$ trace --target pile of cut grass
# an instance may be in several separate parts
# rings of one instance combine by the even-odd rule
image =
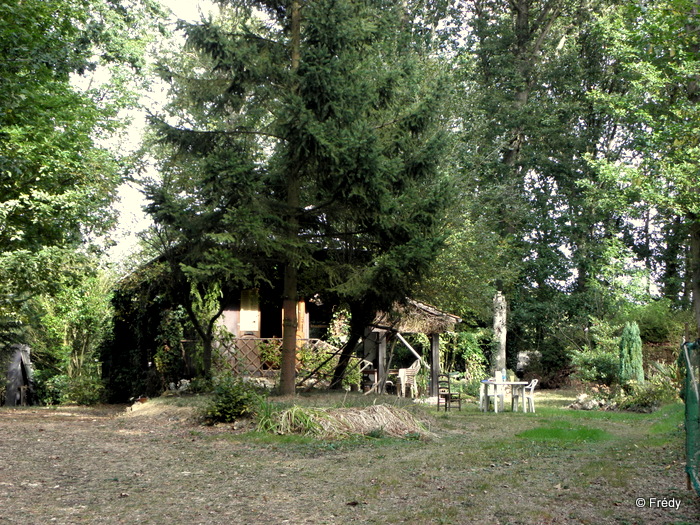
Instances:
[[[434,436],[427,430],[407,410],[386,404],[365,407],[350,407],[329,409],[300,407],[296,405],[279,413],[276,431],[282,434],[292,433],[317,436],[326,439],[333,439],[359,435],[377,437],[417,438],[426,439]]]

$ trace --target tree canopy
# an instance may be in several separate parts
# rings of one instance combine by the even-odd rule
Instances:
[[[155,160],[157,173],[145,183],[158,282],[178,305],[163,325],[183,321],[203,341],[203,373],[207,374],[213,359],[216,322],[232,289],[276,285],[284,311],[282,391],[293,392],[298,299],[316,294],[350,308],[353,325],[344,355],[345,360],[375,312],[411,296],[461,316],[466,330],[489,330],[494,291],[501,289],[509,301],[508,364],[512,369],[519,352],[537,352],[554,377],[570,366],[571,352],[614,351],[612,344],[627,323],[638,322],[642,340],[658,340],[667,326],[656,318],[680,320],[691,310],[700,329],[700,224],[697,126],[700,73],[697,0],[638,2],[567,0],[456,1],[322,0],[219,0],[219,15],[176,25],[183,45],[160,34],[161,8],[153,1],[25,0],[0,3],[0,331],[8,342],[26,326],[45,326],[37,341],[50,341],[59,321],[71,326],[69,303],[79,305],[80,290],[97,290],[91,271],[101,264],[94,240],[114,224],[112,206],[118,185],[143,166],[107,146],[126,121],[121,110],[136,104],[135,82],[151,82],[151,63],[169,92],[166,105],[150,114],[151,129],[142,151]],[[154,57],[146,51],[158,40]],[[54,297],[64,306],[50,309]]]
[[[285,347],[283,365],[283,388],[294,389],[295,313],[300,286],[298,272],[317,273],[323,291],[363,305],[368,313],[405,297],[442,242],[438,229],[447,199],[447,178],[439,170],[446,135],[439,101],[446,93],[444,75],[426,43],[414,37],[421,13],[391,2],[318,1],[291,3],[288,10],[273,9],[275,20],[262,21],[254,8],[270,8],[266,3],[223,2],[222,19],[182,25],[193,55],[163,65],[163,76],[172,83],[175,96],[169,117],[153,118],[161,139],[175,148],[167,159],[176,183],[152,187],[150,210],[158,223],[178,233],[178,241],[201,247],[185,254],[195,260],[179,260],[192,279],[230,276],[248,284],[269,277],[261,271],[274,263],[283,269],[285,310]]]
[[[136,37],[145,38],[145,28],[134,23],[147,12],[157,10],[154,5],[147,4],[139,11],[135,5],[128,9],[120,3],[27,0],[0,3],[0,137],[0,309],[3,328],[26,321],[22,309],[28,298],[66,284],[65,276],[80,266],[76,260],[87,251],[88,241],[109,230],[113,222],[110,206],[120,179],[120,167],[116,155],[98,140],[114,133],[120,124],[115,118],[120,108],[129,103],[128,92],[118,87],[123,83],[118,66],[138,70],[143,61],[144,47]],[[84,89],[76,87],[76,78],[95,76],[100,65],[113,68],[111,80],[106,83],[95,80]]]
[[[146,47],[158,25],[161,9],[155,2],[118,2],[47,0],[24,0],[20,2],[0,2],[0,197],[0,358],[8,344],[19,342],[32,345],[40,369],[37,375],[46,387],[53,376],[67,378],[69,383],[85,380],[100,391],[99,367],[94,361],[95,352],[110,323],[109,296],[111,288],[97,272],[104,264],[100,259],[99,237],[109,232],[115,221],[112,205],[125,168],[118,150],[109,143],[127,123],[119,111],[135,106],[138,74],[144,69]],[[66,395],[75,382],[56,398]]]

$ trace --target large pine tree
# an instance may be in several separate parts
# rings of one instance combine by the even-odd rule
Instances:
[[[260,266],[271,262],[283,267],[283,347],[281,392],[293,393],[296,349],[296,305],[300,289],[299,270],[314,274],[324,291],[363,307],[353,309],[365,317],[405,295],[442,243],[437,231],[446,201],[446,187],[438,169],[446,139],[440,130],[442,85],[438,66],[427,56],[427,42],[419,40],[426,13],[413,13],[410,4],[379,0],[267,1],[222,1],[222,18],[183,25],[191,55],[176,56],[163,70],[176,95],[169,115],[154,119],[161,138],[173,148],[167,158],[166,184],[151,188],[151,210],[157,221],[178,235],[180,246],[188,245],[186,267],[190,279],[235,279],[242,283],[262,278]]]

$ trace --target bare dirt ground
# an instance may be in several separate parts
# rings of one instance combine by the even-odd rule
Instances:
[[[193,408],[151,400],[132,409],[122,406],[0,409],[0,524],[69,524],[88,523],[127,524],[344,524],[433,523],[452,524],[483,523],[506,524],[647,524],[700,523],[700,498],[687,489],[683,461],[683,434],[677,423],[664,426],[665,414],[609,418],[602,414],[572,414],[553,404],[534,414],[481,414],[473,404],[458,412],[438,416],[434,407],[420,407],[417,413],[438,437],[429,441],[361,438],[347,441],[330,441],[250,434],[229,426],[203,427],[193,417]],[[518,437],[521,432],[553,424],[589,427],[606,433],[608,438],[590,441],[541,441]]]

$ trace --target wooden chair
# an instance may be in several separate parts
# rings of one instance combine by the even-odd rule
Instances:
[[[515,410],[519,403],[520,397],[522,395],[524,399],[524,411],[527,413],[529,408],[531,412],[535,413],[534,402],[534,390],[538,382],[538,379],[533,379],[529,384],[519,389],[513,390],[512,399],[512,406],[514,410]]]
[[[411,397],[417,397],[418,392],[416,378],[421,366],[420,360],[416,360],[410,367],[398,369],[398,382],[397,395],[400,397],[405,397],[405,391],[406,387],[410,387]]]
[[[438,390],[437,409],[440,410],[441,403],[445,407],[445,411],[450,410],[452,402],[457,402],[459,410],[461,411],[461,405],[462,397],[461,393],[452,391],[451,384],[451,380],[449,374],[438,374]]]

